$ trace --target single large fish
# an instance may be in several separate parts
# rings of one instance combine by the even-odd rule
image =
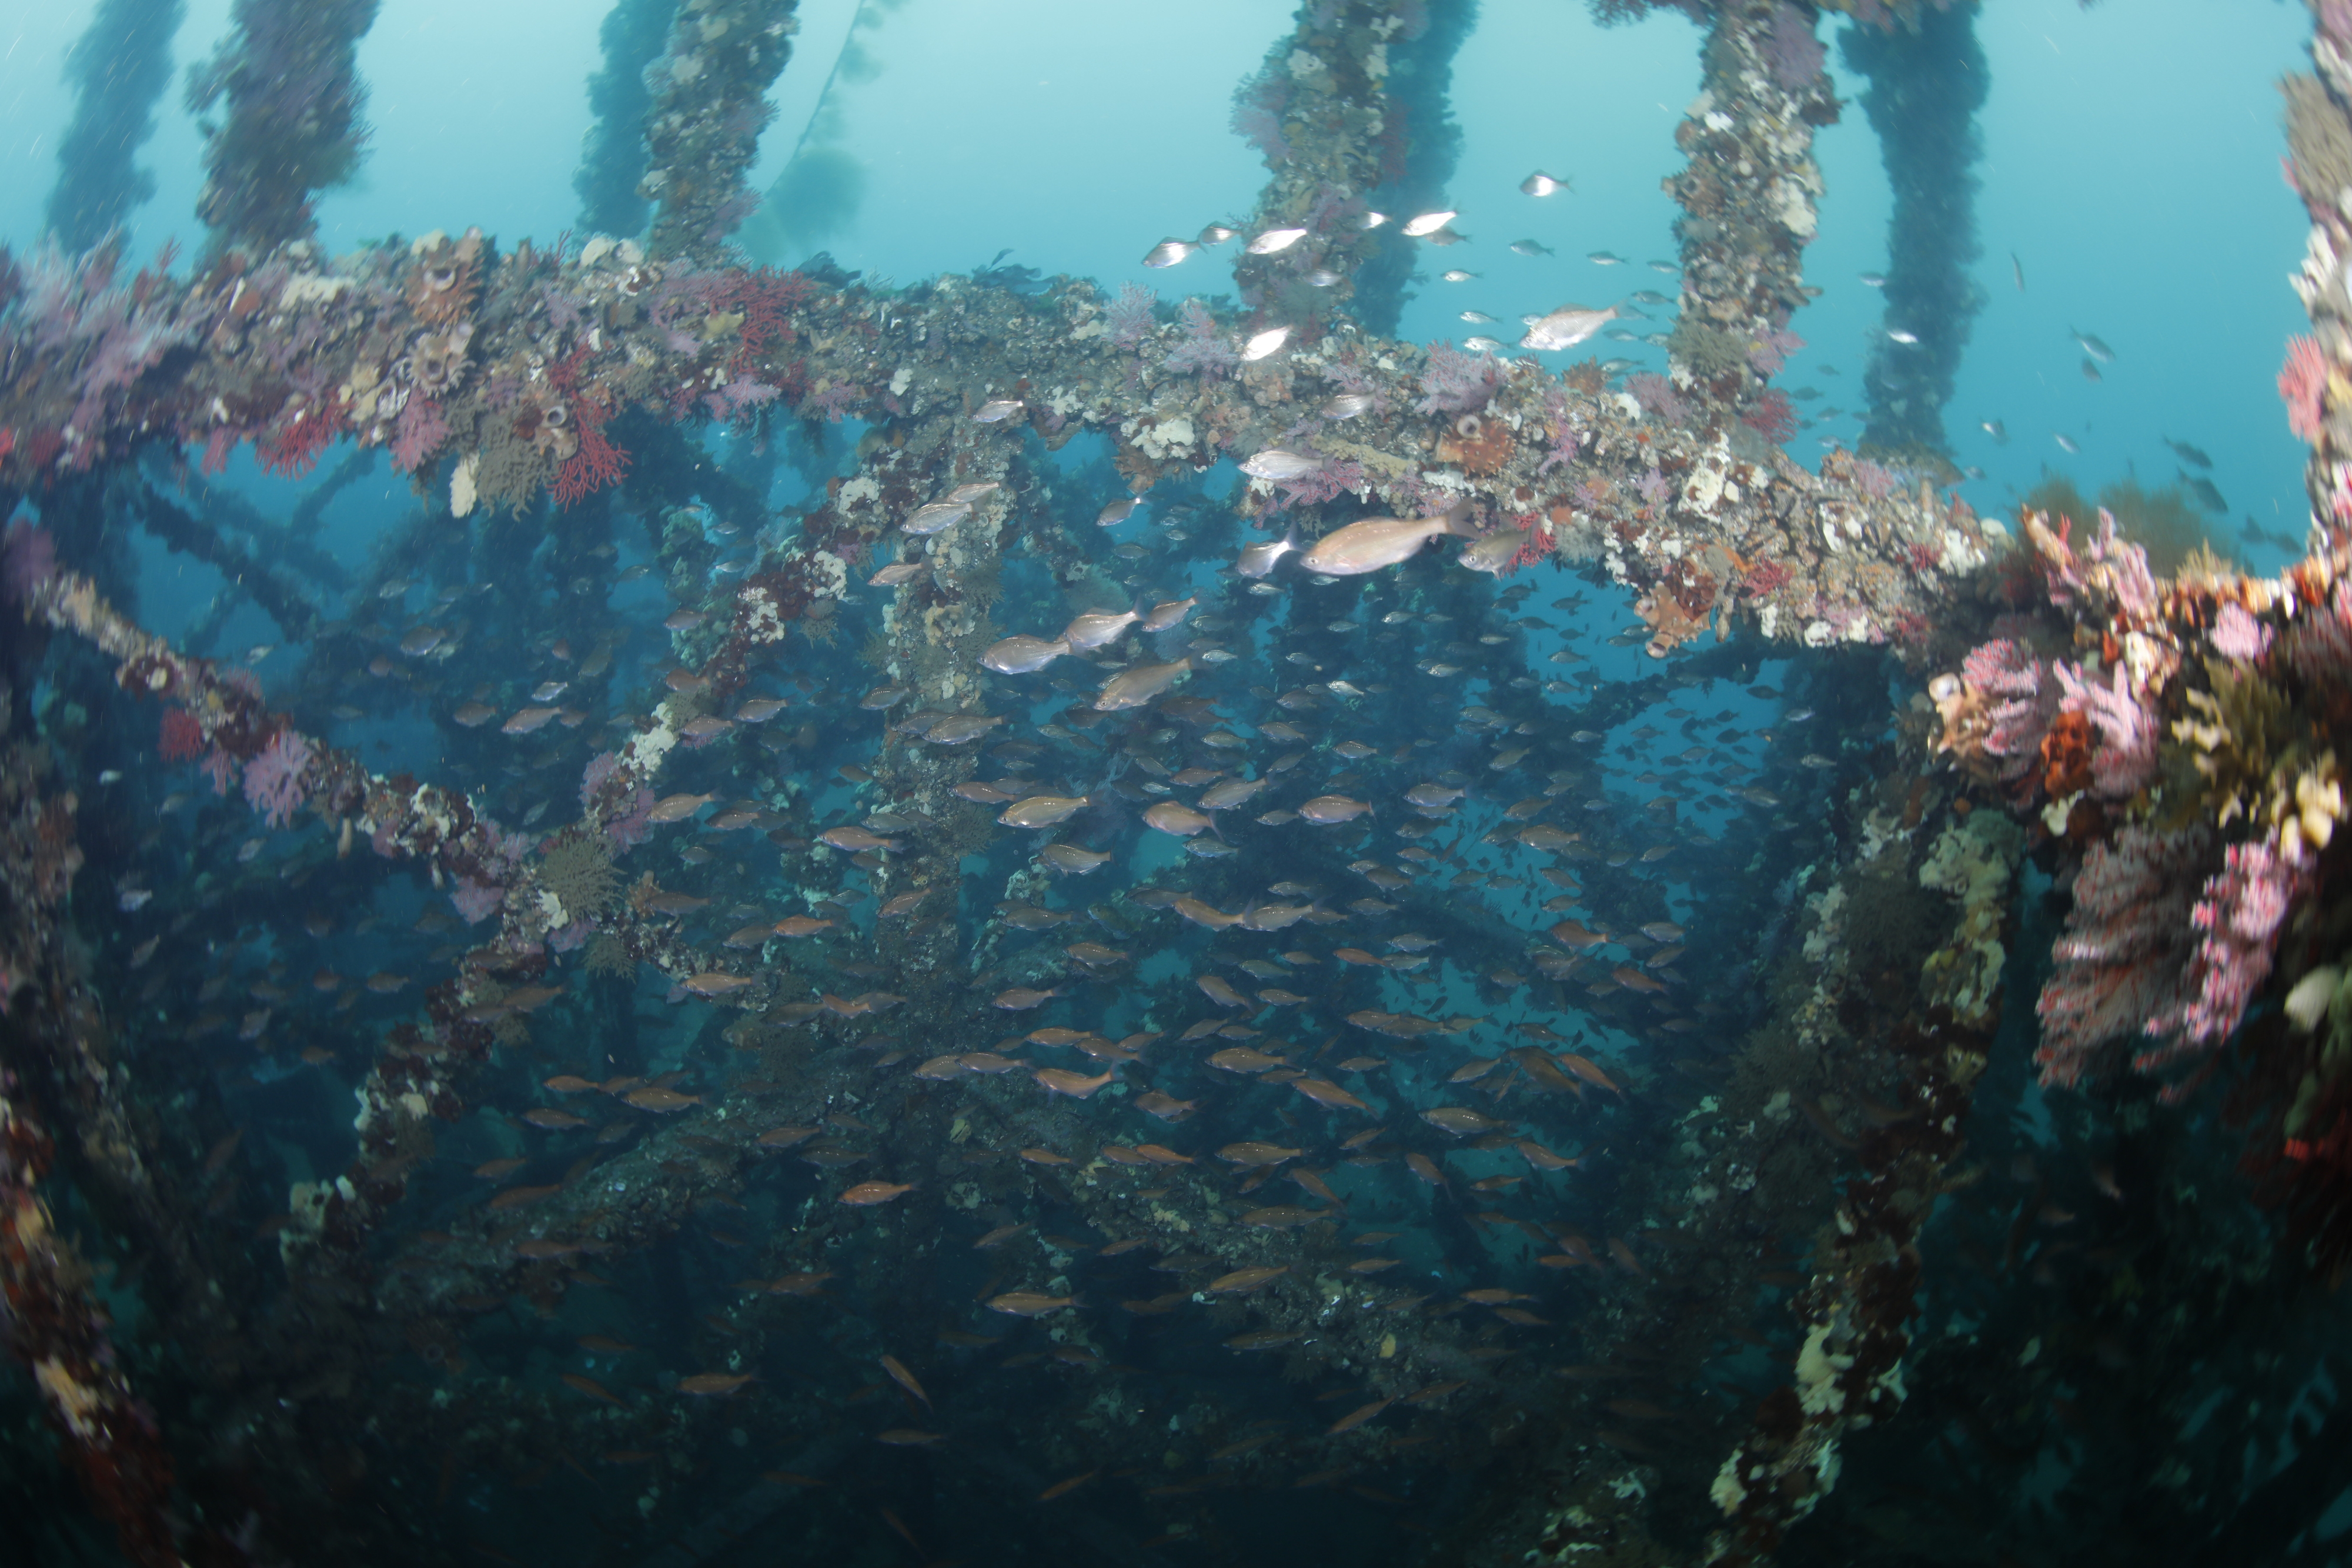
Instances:
[[[1348,525],[1321,538],[1301,557],[1301,565],[1310,571],[1336,577],[1366,574],[1395,565],[1415,555],[1428,539],[1448,533],[1469,538],[1475,531],[1467,521],[1468,503],[1465,499],[1438,517],[1413,519],[1371,517]]]
[[[1521,318],[1528,329],[1518,347],[1539,350],[1561,350],[1585,341],[1610,322],[1620,319],[1620,313],[1614,305],[1595,310],[1572,303],[1562,306],[1545,315]]]

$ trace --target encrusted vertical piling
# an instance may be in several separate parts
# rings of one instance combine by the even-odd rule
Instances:
[[[1885,329],[1864,376],[1871,404],[1861,445],[1912,458],[1946,453],[1942,417],[1983,296],[1969,272],[1980,252],[1973,213],[1979,145],[1973,118],[1990,89],[1989,66],[1976,37],[1977,0],[1945,8],[1921,8],[1911,29],[1858,22],[1844,34],[1841,46],[1847,64],[1872,80],[1861,100],[1879,143],[1893,197],[1888,233]]]
[[[1837,120],[1840,107],[1822,67],[1824,52],[1815,37],[1816,12],[1787,0],[1729,0],[1718,9],[1703,55],[1704,86],[1675,133],[1689,162],[1665,186],[1684,212],[1676,223],[1682,262],[1680,313],[1669,344],[1671,381],[1676,395],[1715,410],[1734,411],[1769,441],[1787,440],[1796,423],[1786,398],[1767,385],[1801,341],[1787,330],[1790,315],[1812,297],[1802,281],[1801,253],[1818,231],[1815,204],[1823,183],[1810,152],[1814,131]],[[1664,388],[1648,400],[1664,402]]]
[[[646,73],[661,57],[677,9],[677,0],[614,0],[599,30],[603,63],[588,80],[589,105],[594,116],[572,183],[582,204],[580,225],[589,234],[632,237],[645,231],[649,208],[637,188],[646,171],[646,116],[653,99]]]
[[[153,176],[135,162],[138,153],[154,130],[154,106],[170,84],[172,43],[184,14],[184,0],[103,0],[68,56],[68,70],[76,89],[75,113],[58,148],[58,176],[45,209],[47,226],[70,250],[88,250],[127,222],[133,210],[154,193]]]
[[[237,0],[232,29],[211,61],[191,75],[189,108],[203,119],[207,142],[199,214],[213,231],[215,244],[264,249],[310,234],[316,225],[312,204],[319,193],[350,180],[358,166],[367,131],[361,118],[366,95],[356,70],[356,47],[375,18],[381,0]]]
[[[794,0],[689,0],[673,22],[667,50],[646,72],[651,97],[645,122],[647,167],[636,192],[656,204],[648,250],[657,258],[680,257],[712,266],[724,258],[726,242],[758,201],[744,177],[756,154],[759,137],[773,112],[763,95],[786,64],[797,26]]]

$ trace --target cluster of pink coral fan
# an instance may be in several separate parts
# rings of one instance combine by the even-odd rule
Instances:
[[[2297,674],[2315,685],[2352,685],[2352,580],[2336,583],[2327,610],[2305,616],[2281,646],[2284,660]]]
[[[449,435],[449,428],[438,402],[420,395],[411,397],[399,414],[391,448],[393,466],[401,473],[414,473]]]
[[[2298,335],[2290,340],[2288,355],[2277,379],[2278,391],[2286,406],[2291,429],[2297,438],[2308,442],[2317,440],[2325,423],[2324,399],[2329,370],[2326,359],[2316,340]]]
[[[0,584],[11,602],[28,601],[34,591],[57,574],[57,558],[53,541],[47,531],[21,516],[11,522],[0,536]]]
[[[2079,557],[2071,545],[2071,519],[2061,518],[2061,528],[2053,531],[2038,514],[2028,514],[2025,527],[2046,570],[2051,603],[2059,608],[2097,611],[2110,604],[2131,624],[2147,625],[2160,620],[2160,600],[2145,549],[2119,537],[2113,514],[2102,507],[2098,528]]]
[[[456,878],[450,895],[455,908],[467,925],[475,925],[497,912],[502,903],[505,890],[498,884],[483,884],[461,874]]]
[[[2092,758],[2093,792],[2106,800],[2127,800],[2153,780],[2158,768],[2157,719],[2132,689],[2127,670],[2119,663],[2105,684],[2079,668],[2059,661],[2052,668],[2064,692],[2060,712],[2084,715],[2099,731],[2103,743]]]
[[[1106,333],[1110,342],[1122,349],[1135,349],[1156,329],[1155,309],[1157,299],[1156,292],[1130,281],[1122,283],[1118,295],[1106,313]]]
[[[2005,779],[2016,779],[2030,767],[2055,710],[2055,691],[2044,683],[2042,664],[2011,639],[2001,638],[1985,643],[1973,650],[1963,664],[1963,678],[1970,690],[1996,701],[1989,709],[1981,747],[1986,753],[2006,759],[1999,774]]]
[[[1168,354],[1163,366],[1172,371],[1196,371],[1205,377],[1214,378],[1239,366],[1239,355],[1225,340],[1213,315],[1196,299],[1188,299],[1180,310],[1180,322],[1186,333],[1186,340]]]
[[[2268,652],[2273,634],[2268,626],[2256,619],[2241,605],[2233,601],[2222,604],[2209,637],[2215,650],[2229,658],[2244,662],[2255,661]]]
[[[2135,1068],[2153,1072],[2214,1048],[2235,1030],[2250,1002],[2271,975],[2277,936],[2292,906],[2308,885],[2310,865],[2264,841],[2230,845],[2221,870],[2210,876],[2190,918],[2201,936],[2181,978],[2179,998],[2149,1015],[2146,1031],[2164,1041],[2134,1056]],[[2167,1098],[2179,1098],[2201,1074],[2167,1089]]]
[[[246,763],[244,772],[244,792],[250,807],[262,813],[268,825],[274,828],[285,825],[303,801],[306,793],[302,775],[313,757],[309,741],[290,729],[280,729],[259,753]]]
[[[1471,354],[1455,349],[1449,341],[1431,345],[1427,363],[1418,382],[1424,396],[1414,404],[1421,413],[1475,412],[1491,401],[1502,380],[1501,363],[1490,354]]]
[[[2037,1004],[2042,1034],[2036,1054],[2044,1084],[2071,1086],[2105,1064],[2111,1041],[2142,1033],[2147,1019],[2179,1004],[2181,970],[2193,936],[2189,921],[2194,888],[2206,861],[2206,835],[2196,830],[2174,833],[2154,831],[2133,824],[2090,849],[2076,879],[2066,931],[2053,946],[2056,964]]]

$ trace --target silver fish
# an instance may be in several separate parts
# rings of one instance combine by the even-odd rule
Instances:
[[[1181,623],[1197,603],[1197,595],[1179,601],[1168,601],[1154,604],[1140,622],[1146,632],[1163,631]]]
[[[1449,269],[1441,274],[1441,280],[1452,283],[1474,280],[1479,277],[1480,274],[1464,269]]]
[[[1092,803],[1087,797],[1069,798],[1039,795],[1026,798],[1007,806],[997,820],[1001,824],[1024,829],[1039,829],[1057,825]]]
[[[894,587],[907,582],[926,570],[928,562],[893,562],[881,568],[867,580],[869,586]]]
[[[1497,352],[1507,346],[1501,340],[1479,335],[1475,335],[1465,338],[1464,348],[1474,352],[1490,354]]]
[[[1254,335],[1247,340],[1240,352],[1240,358],[1244,361],[1254,361],[1266,358],[1281,349],[1289,337],[1291,329],[1288,326],[1265,330]]]
[[[1001,482],[993,481],[971,482],[957,486],[942,499],[950,504],[970,506],[990,494],[1003,487]]]
[[[1875,288],[1883,288],[1887,281],[1883,274],[1866,272],[1859,275],[1859,281],[1865,287]]]
[[[1148,252],[1141,263],[1148,267],[1166,267],[1181,263],[1199,249],[1200,246],[1195,243],[1171,237],[1164,239]]]
[[[1589,253],[1588,260],[1597,265],[1607,266],[1623,265],[1625,259],[1606,249]]]
[[[1475,309],[1466,309],[1458,313],[1458,319],[1467,323],[1476,325],[1492,324],[1499,319]]]
[[[1459,557],[1459,564],[1470,570],[1498,575],[1512,563],[1533,536],[1533,530],[1524,531],[1505,526],[1474,541]]]
[[[1142,618],[1139,612],[1131,610],[1124,612],[1089,612],[1075,617],[1062,633],[1062,639],[1071,651],[1085,651],[1102,646],[1113,641],[1129,625]]]
[[[1245,548],[1236,561],[1234,570],[1243,578],[1262,579],[1269,574],[1282,555],[1298,549],[1300,546],[1294,528],[1281,540],[1259,541]],[[1276,591],[1271,585],[1259,584],[1266,592]]]
[[[1020,399],[993,399],[982,403],[972,416],[977,423],[996,423],[1003,421],[1021,412],[1025,405]]]
[[[1345,275],[1328,267],[1318,267],[1302,275],[1302,280],[1311,287],[1332,287],[1343,280]]]
[[[1138,665],[1121,673],[1106,683],[1094,706],[1097,711],[1111,712],[1145,706],[1192,668],[1190,657],[1167,664]]]
[[[988,669],[1005,674],[1026,674],[1040,669],[1072,652],[1072,645],[1065,639],[1049,641],[1027,635],[1015,635],[1004,639],[991,646],[982,656],[982,662]]]
[[[1438,517],[1417,519],[1371,517],[1349,524],[1319,539],[1302,558],[1302,566],[1310,571],[1336,577],[1361,575],[1393,566],[1417,553],[1428,539],[1448,532],[1466,534],[1468,503],[1465,499]]]
[[[1213,246],[1223,243],[1235,236],[1237,230],[1232,227],[1217,224],[1210,224],[1202,230],[1199,238],[1199,245],[1202,246]]]
[[[2111,362],[2115,357],[2113,350],[2097,337],[2075,331],[2070,328],[2070,333],[2088,356],[2102,362]]]
[[[1560,191],[1572,189],[1570,182],[1559,179],[1540,171],[1530,173],[1518,186],[1521,193],[1534,197],[1547,197]]]
[[[1446,210],[1422,214],[1407,220],[1402,226],[1402,233],[1409,237],[1424,237],[1444,229],[1459,214],[1455,211]]]
[[[1276,448],[1268,448],[1254,455],[1240,465],[1242,471],[1254,476],[1276,481],[1296,479],[1316,472],[1322,467],[1322,459]]]
[[[904,532],[919,538],[939,533],[969,517],[971,512],[969,505],[941,501],[928,504],[919,508],[901,526]]]
[[[1318,411],[1324,417],[1338,420],[1357,417],[1371,410],[1376,401],[1372,394],[1358,393],[1341,393],[1328,400]]]
[[[1275,255],[1287,249],[1306,235],[1307,230],[1302,227],[1283,227],[1266,230],[1254,237],[1245,248],[1248,255]]]
[[[1140,503],[1139,498],[1130,497],[1107,504],[1098,514],[1096,520],[1098,527],[1110,527],[1125,521],[1131,517]]]
[[[1892,342],[1907,346],[1918,344],[1919,340],[1916,334],[1902,329],[1888,329],[1884,335]]]
[[[1552,249],[1530,238],[1510,243],[1508,247],[1513,253],[1529,257],[1549,256],[1555,254]]]
[[[2062,449],[2070,454],[2078,454],[2080,450],[2079,446],[2073,439],[2062,433],[2053,433],[2053,439]]]
[[[1568,303],[1543,316],[1521,318],[1528,329],[1518,347],[1540,350],[1564,350],[1585,340],[1619,316],[1614,305],[1597,310]]]

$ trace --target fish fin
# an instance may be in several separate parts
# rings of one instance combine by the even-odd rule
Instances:
[[[1482,536],[1482,531],[1471,517],[1472,497],[1465,497],[1456,502],[1443,514],[1446,524],[1445,532],[1450,536],[1475,539]]]

